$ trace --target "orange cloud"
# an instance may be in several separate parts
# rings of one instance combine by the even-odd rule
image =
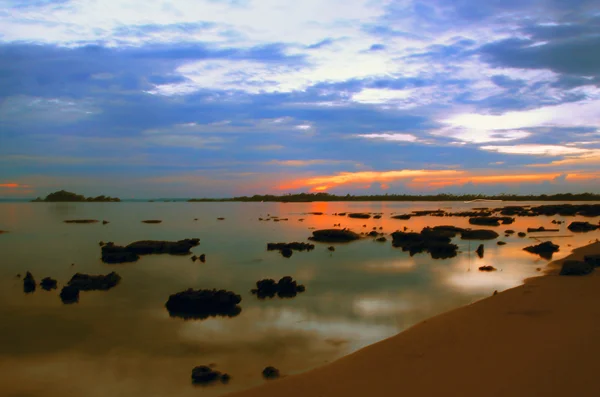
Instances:
[[[27,188],[31,187],[28,185],[24,185],[16,183],[2,183],[4,184],[0,184],[0,188],[7,188],[11,189],[18,188]]]

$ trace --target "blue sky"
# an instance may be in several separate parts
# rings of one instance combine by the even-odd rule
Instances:
[[[219,197],[245,194],[326,191],[334,193],[536,193],[600,191],[600,3],[596,0],[494,0],[424,1],[288,0],[0,0],[0,196],[38,196],[63,188],[89,195],[104,194],[123,197]]]

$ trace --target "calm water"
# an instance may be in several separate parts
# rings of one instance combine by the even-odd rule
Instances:
[[[0,230],[11,231],[0,236],[0,383],[3,396],[215,396],[262,383],[261,370],[271,364],[287,375],[308,370],[395,334],[428,317],[491,295],[495,291],[517,286],[548,262],[521,249],[538,241],[529,238],[499,237],[509,244],[497,247],[496,240],[485,242],[485,256],[482,260],[472,253],[480,242],[455,241],[463,252],[451,260],[433,260],[428,254],[408,255],[386,243],[378,243],[369,238],[348,244],[337,244],[335,253],[327,251],[328,244],[318,244],[313,252],[296,252],[288,259],[265,249],[268,242],[306,241],[313,228],[331,228],[335,222],[359,232],[381,227],[386,234],[405,227],[419,231],[425,226],[448,224],[468,227],[468,218],[417,217],[407,221],[390,219],[391,214],[426,209],[464,210],[487,205],[482,203],[153,203],[0,203]],[[170,294],[189,288],[224,288],[243,295],[241,314],[234,318],[212,318],[192,322],[170,317],[163,305]],[[110,265],[100,262],[100,240],[124,244],[143,239],[175,240],[199,236],[201,244],[191,250],[196,254],[206,253],[207,263],[192,262],[189,257],[162,255],[144,256],[136,263]],[[79,304],[62,305],[57,293],[75,272],[102,274],[115,270],[123,277],[120,285],[106,292],[82,292]],[[528,227],[560,228],[561,232],[549,234],[573,236],[551,239],[561,246],[560,257],[600,236],[599,232],[572,234],[565,228],[574,218],[556,217],[517,218],[515,223],[494,228],[500,232],[507,229],[523,231]],[[258,300],[249,291],[258,279],[291,276],[306,285],[307,291],[293,299]],[[232,374],[230,385],[192,387],[189,377],[193,366],[214,364],[216,369]],[[25,296],[18,274],[30,270],[38,281],[48,275],[59,280],[59,290],[48,292],[39,289]],[[330,215],[337,212],[382,212],[384,218],[364,220]],[[108,220],[109,224],[65,224],[62,220],[81,218]],[[290,219],[282,222],[258,222],[269,214]],[[500,271],[484,274],[476,269],[483,265],[493,265]],[[163,224],[143,224],[143,219],[163,219]],[[566,225],[551,225],[553,219],[567,220]],[[326,215],[304,215],[318,210]]]

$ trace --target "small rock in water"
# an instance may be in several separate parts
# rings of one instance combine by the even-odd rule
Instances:
[[[193,255],[191,258],[191,260],[195,262],[197,259],[198,259],[196,255]]]
[[[262,372],[263,377],[266,379],[274,379],[279,377],[280,375],[280,373],[278,369],[274,367],[270,366],[267,366]]]
[[[498,240],[497,245],[506,245],[507,243],[503,241],[499,241]]]
[[[335,251],[335,247],[331,246],[329,246],[328,249],[330,251]]]
[[[41,280],[40,285],[44,290],[49,291],[57,288],[57,280],[53,279],[49,277],[46,277]]]
[[[25,293],[31,293],[35,291],[36,287],[36,283],[34,278],[31,273],[28,270],[23,280],[23,288]]]
[[[482,244],[480,244],[476,251],[475,251],[479,257],[479,258],[483,258],[484,256],[484,245]]]
[[[496,271],[497,269],[492,266],[488,266],[490,265],[486,266],[483,266],[479,267],[479,270],[482,271]]]
[[[201,254],[199,258],[199,260],[203,263],[205,263],[206,259],[206,255],[205,254]]]
[[[498,293],[498,292],[496,289],[493,294],[493,295],[497,295]]]
[[[230,376],[227,374],[221,374],[221,372],[212,369],[208,366],[201,365],[194,368],[191,376],[193,384],[201,385],[205,385],[210,384],[218,380],[221,380],[221,382],[226,383],[230,380]]]
[[[79,290],[77,287],[71,286],[67,286],[63,287],[60,293],[60,297],[63,303],[66,304],[70,304],[75,303],[79,301]]]

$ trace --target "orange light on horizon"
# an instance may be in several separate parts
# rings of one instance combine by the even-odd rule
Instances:
[[[0,184],[0,187],[5,188],[12,188],[25,187],[29,187],[25,185],[20,185],[16,183],[6,183],[4,184]]]

